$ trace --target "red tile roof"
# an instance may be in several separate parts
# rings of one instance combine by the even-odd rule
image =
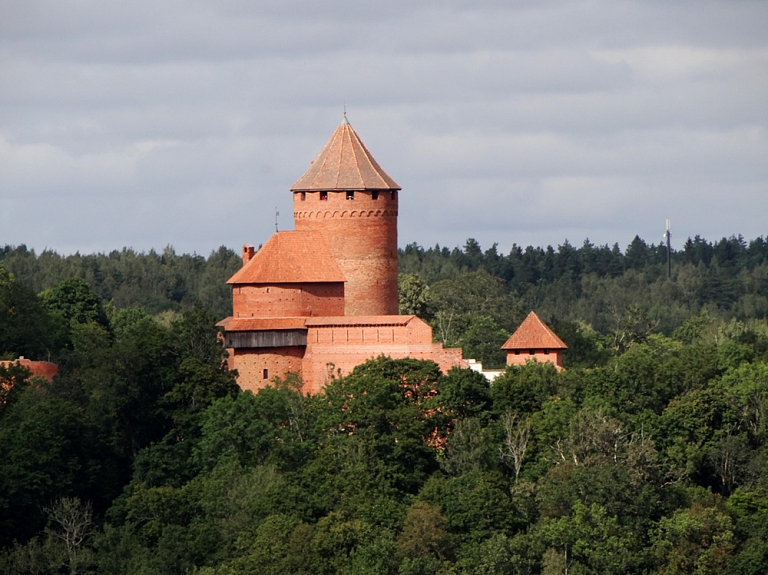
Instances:
[[[275,233],[250,261],[228,280],[228,284],[295,283],[320,282],[342,282],[346,280],[322,235],[316,232],[300,231],[285,231]]]
[[[217,325],[225,328],[226,332],[239,331],[285,330],[296,329],[306,329],[305,322],[306,317],[277,317],[273,318],[228,318],[218,323]]]
[[[502,347],[501,349],[567,349],[565,343],[532,311]]]
[[[335,131],[306,173],[292,186],[291,191],[363,190],[401,190],[400,186],[382,169],[359,138],[345,117],[343,122]]]
[[[310,317],[306,317],[306,325],[315,327],[322,326],[359,326],[363,325],[372,326],[381,326],[406,325],[417,316],[411,315],[379,315],[377,316],[342,316]]]

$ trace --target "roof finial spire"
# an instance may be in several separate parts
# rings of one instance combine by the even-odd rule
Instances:
[[[348,125],[349,123],[346,116],[346,103],[344,103],[343,110],[343,116],[342,125]]]

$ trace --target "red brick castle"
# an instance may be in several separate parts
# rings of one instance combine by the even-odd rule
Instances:
[[[444,372],[454,366],[468,367],[459,349],[446,349],[432,342],[432,328],[415,316],[399,316],[398,311],[397,222],[399,185],[380,167],[345,118],[305,174],[292,186],[295,230],[275,233],[257,253],[250,244],[243,247],[243,267],[228,281],[233,290],[233,315],[220,322],[230,354],[230,366],[238,370],[240,387],[255,390],[268,384],[273,377],[295,372],[303,378],[306,392],[318,392],[331,376],[348,373],[354,366],[382,354],[395,358],[409,357],[434,360]]]
[[[257,253],[249,243],[243,247],[243,267],[227,282],[232,285],[233,315],[221,321],[231,369],[237,369],[240,387],[254,391],[269,384],[273,378],[293,371],[303,378],[305,392],[317,393],[331,377],[346,373],[367,360],[383,354],[396,359],[408,357],[433,360],[444,372],[455,366],[483,370],[479,363],[461,358],[461,349],[449,349],[432,342],[432,327],[414,315],[398,316],[397,222],[399,185],[382,169],[344,118],[307,172],[292,186],[295,230],[275,233]],[[522,364],[529,359],[552,362],[561,370],[564,344],[533,312],[504,346],[508,364]],[[483,372],[491,379],[497,372]]]

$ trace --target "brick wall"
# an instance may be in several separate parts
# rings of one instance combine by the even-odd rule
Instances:
[[[310,327],[307,336],[307,346],[303,361],[302,374],[307,392],[316,393],[328,382],[330,373],[346,375],[355,367],[368,360],[383,355],[396,359],[409,358],[435,361],[444,373],[454,366],[467,367],[467,362],[461,358],[461,349],[444,349],[441,344],[432,343],[432,331],[429,325],[415,317],[405,325],[359,326],[324,326]],[[328,364],[333,364],[332,371]]]
[[[237,285],[233,287],[233,318],[259,317],[323,316],[344,315],[344,283],[332,283],[279,284]]]
[[[302,347],[278,347],[274,348],[246,349],[230,349],[229,367],[238,370],[238,383],[242,389],[255,392],[271,383],[272,378],[276,376],[284,377],[285,373],[292,372],[302,375],[302,358],[304,350]],[[263,370],[267,369],[266,378]]]
[[[531,354],[529,350],[507,350],[507,365],[525,365],[526,361],[533,360],[540,362],[549,362],[555,364],[558,370],[562,370],[562,351],[558,350],[550,350],[548,354],[543,350],[531,350],[535,353]],[[520,351],[516,355],[515,351]]]
[[[352,199],[347,199],[347,192],[328,191],[326,200],[321,200],[321,192],[294,192],[294,209],[295,229],[299,231],[314,231],[322,233],[331,251],[347,281],[345,287],[345,315],[396,315],[398,311],[397,264],[397,225],[398,203],[397,192],[379,191],[377,199],[373,199],[376,193],[371,191],[355,191]]]
[[[238,370],[238,384],[244,389],[255,391],[269,384],[274,375],[284,376],[287,371],[295,372],[302,376],[305,383],[303,392],[314,393],[320,392],[332,375],[347,375],[358,365],[383,354],[394,359],[410,358],[435,361],[445,374],[453,367],[467,367],[467,362],[461,357],[461,348],[443,348],[441,344],[431,343],[431,332],[426,340],[408,340],[408,326],[402,326],[370,327],[311,327],[308,332],[308,343],[306,347],[288,347],[253,349],[230,349],[229,367]],[[263,372],[264,368],[268,370],[266,380]],[[379,341],[374,338],[378,332]]]
[[[0,361],[0,364],[7,368],[14,364],[18,364],[30,370],[33,376],[41,376],[46,378],[50,381],[59,372],[57,364],[43,361],[32,361],[21,356],[19,359],[7,361]]]

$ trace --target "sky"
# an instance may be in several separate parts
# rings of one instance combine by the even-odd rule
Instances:
[[[617,244],[624,250],[636,234],[651,243],[661,243],[666,219],[671,219],[673,246],[679,250],[686,238],[698,235],[710,240],[741,234],[748,240],[768,234],[768,1],[582,0],[461,1],[175,0],[0,0],[0,243],[68,254],[166,248],[206,255],[223,244],[239,252],[242,243],[262,244],[278,228],[293,229],[291,185],[304,173],[341,120],[345,105],[350,123],[384,170],[400,184],[399,243],[455,247],[474,237],[484,249],[496,242],[503,253],[514,245]]]

